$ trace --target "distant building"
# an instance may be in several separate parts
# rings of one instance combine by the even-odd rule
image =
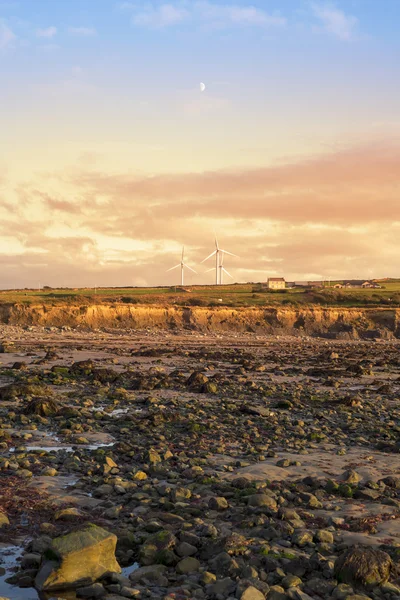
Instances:
[[[367,280],[346,280],[348,281],[344,281],[342,287],[353,289],[377,289],[381,288],[381,286],[375,282]]]
[[[268,278],[267,283],[267,285],[268,289],[272,289],[277,290],[286,288],[286,283],[284,278]]]
[[[378,283],[370,281],[367,281],[362,284],[363,289],[364,288],[368,288],[377,289],[381,288],[381,287]]]

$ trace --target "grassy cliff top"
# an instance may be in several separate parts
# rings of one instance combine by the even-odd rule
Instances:
[[[218,306],[241,307],[257,306],[280,307],[324,306],[347,307],[400,307],[400,279],[380,280],[381,289],[337,289],[333,287],[336,282],[332,282],[321,288],[298,288],[275,291],[268,290],[260,284],[237,284],[217,286],[203,286],[140,288],[103,288],[59,289],[46,287],[41,290],[26,289],[22,290],[0,290],[0,304],[10,304],[79,305],[111,303],[142,304],[168,306]]]

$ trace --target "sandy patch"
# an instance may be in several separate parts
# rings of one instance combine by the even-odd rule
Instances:
[[[362,477],[362,483],[372,480],[376,481],[389,475],[400,476],[400,454],[386,453],[357,447],[349,449],[346,455],[338,456],[333,447],[332,450],[326,447],[320,450],[310,450],[308,454],[300,454],[288,452],[280,452],[278,457],[270,458],[250,466],[238,469],[231,473],[226,473],[226,478],[245,477],[252,481],[261,481],[266,479],[272,481],[280,481],[289,479],[296,480],[309,476],[339,480],[344,471],[354,468]],[[291,461],[299,461],[301,466],[292,465],[286,468],[275,466],[280,459],[287,459]]]
[[[50,495],[50,500],[56,504],[64,505],[72,505],[84,508],[93,508],[97,506],[101,503],[101,500],[95,499],[77,489],[71,489],[78,479],[72,475],[73,476],[58,476],[54,477],[42,476],[35,477],[28,483],[28,487],[37,489]]]

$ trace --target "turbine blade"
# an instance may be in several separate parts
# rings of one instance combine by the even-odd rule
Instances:
[[[183,245],[182,252],[182,263],[184,259],[184,247]]]
[[[215,255],[217,251],[216,250],[214,251],[202,261],[201,262],[203,263],[210,258]]]
[[[220,252],[223,252],[225,254],[232,255],[230,256],[238,257],[237,255],[225,250],[220,249]]]
[[[187,268],[193,272],[197,274],[197,273],[194,269],[187,265],[188,264],[183,263],[183,266]]]
[[[180,262],[179,264],[171,268],[166,271],[167,272],[171,271],[181,266]]]
[[[222,271],[228,275],[229,277],[233,278],[233,276],[224,268],[222,268]]]
[[[207,270],[206,273],[211,272],[209,271],[214,271],[215,269],[215,267],[212,268]]]

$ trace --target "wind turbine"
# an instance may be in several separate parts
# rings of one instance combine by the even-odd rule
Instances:
[[[182,249],[182,255],[181,262],[179,263],[175,266],[167,270],[167,272],[168,272],[180,267],[181,269],[181,286],[185,285],[184,284],[184,269],[185,267],[192,271],[192,272],[196,273],[196,271],[187,265],[184,261],[184,246]]]
[[[224,269],[223,264],[223,258],[224,254],[227,254],[236,257],[238,256],[226,250],[220,249],[217,238],[215,236],[215,245],[216,249],[208,256],[202,261],[202,263],[206,261],[210,258],[215,255],[216,259],[216,264],[215,268],[216,272],[216,280],[215,284],[218,285],[222,283],[222,274],[224,270],[230,277],[228,272]],[[212,270],[214,269],[209,269]]]

